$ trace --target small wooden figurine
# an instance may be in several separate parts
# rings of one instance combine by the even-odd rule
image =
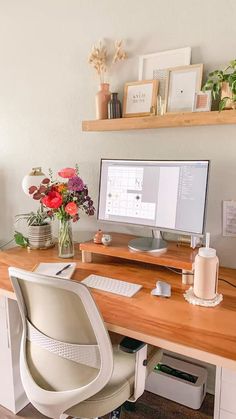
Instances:
[[[99,229],[94,236],[93,240],[95,244],[101,244],[102,242],[103,233],[101,229]]]

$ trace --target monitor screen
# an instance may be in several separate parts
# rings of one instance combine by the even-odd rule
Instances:
[[[99,196],[98,219],[104,221],[117,222],[147,226],[165,231],[173,231],[195,234],[203,234],[204,225],[209,163],[207,160],[199,161],[168,161],[134,160],[116,160],[102,159],[101,163]]]

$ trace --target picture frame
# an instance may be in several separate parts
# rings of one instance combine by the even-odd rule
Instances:
[[[157,103],[157,96],[159,83],[158,80],[145,80],[143,81],[138,81],[125,84],[124,90],[123,109],[123,117],[128,117],[149,116],[155,114]]]
[[[139,80],[159,79],[159,93],[164,103],[165,95],[165,87],[167,76],[167,69],[169,68],[181,66],[190,65],[191,61],[191,47],[186,47],[182,48],[163,51],[139,56]]]
[[[165,103],[164,107],[165,113],[173,113],[188,112],[192,112],[194,105],[195,98],[195,94],[201,90],[203,68],[203,64],[192,65],[172,68],[171,67],[168,71],[166,86]]]
[[[196,93],[195,92],[195,97],[193,107],[193,112],[204,112],[211,111],[212,97],[211,91],[207,91],[203,92],[204,91],[200,91]]]

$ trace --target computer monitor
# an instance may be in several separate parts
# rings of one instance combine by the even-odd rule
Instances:
[[[185,160],[168,161],[146,160],[123,160],[101,159],[98,215],[98,219],[102,221],[132,224],[146,226],[163,231],[177,232],[192,235],[202,235],[204,231],[209,164],[208,160]],[[150,238],[141,238],[129,244],[130,249],[137,250],[157,251],[166,247],[166,243]]]

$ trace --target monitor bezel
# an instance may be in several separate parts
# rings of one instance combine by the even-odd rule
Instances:
[[[105,158],[101,158],[100,163],[99,184],[97,214],[97,221],[112,224],[110,223],[127,226],[128,225],[136,227],[141,227],[148,228],[154,230],[172,233],[177,234],[181,234],[200,237],[204,236],[206,223],[207,205],[208,197],[209,181],[210,159],[180,159],[176,160],[170,159],[163,159],[159,160],[153,159],[119,159]],[[123,221],[117,221],[104,219],[99,217],[100,201],[101,185],[102,165],[104,161],[125,162],[178,162],[204,162],[208,163],[207,170],[206,185],[206,189],[204,205],[203,223],[202,228],[202,232],[197,233],[188,231],[173,229],[166,228],[155,226],[145,225],[147,224],[134,223]]]

